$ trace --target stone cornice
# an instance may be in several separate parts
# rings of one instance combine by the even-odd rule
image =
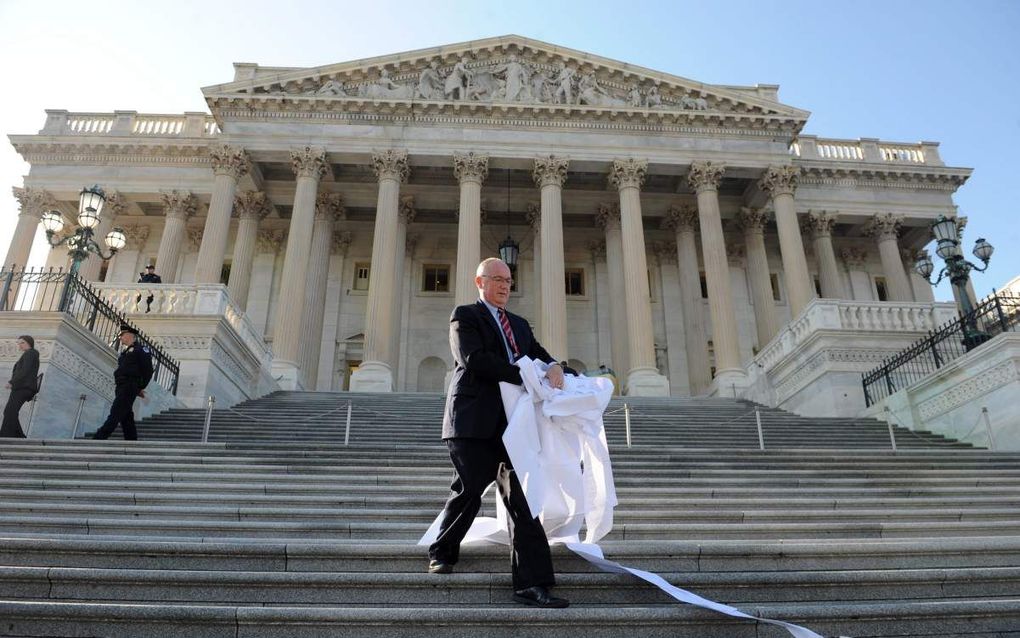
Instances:
[[[817,186],[841,188],[851,187],[882,188],[898,188],[954,192],[967,181],[972,171],[964,168],[890,165],[850,165],[838,162],[829,163],[813,161],[809,163],[796,161],[802,172],[797,184],[804,186]]]
[[[11,136],[13,146],[24,160],[34,165],[59,164],[106,164],[177,165],[203,167],[211,167],[208,142],[182,143],[153,143],[143,139],[119,140],[104,139],[101,135],[87,140],[80,137],[68,138],[42,138],[38,136]]]

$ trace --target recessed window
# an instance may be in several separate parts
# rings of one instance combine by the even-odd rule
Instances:
[[[584,279],[584,270],[580,268],[567,268],[565,271],[565,292],[567,296],[585,296]]]
[[[423,265],[422,292],[449,292],[450,266],[446,265],[428,264]]]
[[[220,283],[226,285],[228,284],[232,265],[232,261],[226,261],[221,267],[220,279]]]
[[[770,283],[772,291],[774,301],[781,301],[781,291],[779,277],[777,273],[770,273]]]
[[[874,279],[877,296],[879,301],[888,301],[889,297],[888,292],[886,278],[876,276]]]
[[[353,290],[367,291],[369,287],[370,271],[370,263],[366,262],[360,262],[355,264],[354,273],[354,279]]]
[[[822,290],[821,286],[820,279],[816,277],[813,280],[816,294],[818,297],[822,297]]]
[[[699,277],[701,293],[701,297],[704,299],[708,299],[708,295],[707,278],[705,272],[700,272]]]

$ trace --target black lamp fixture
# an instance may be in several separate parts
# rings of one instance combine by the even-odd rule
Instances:
[[[512,237],[510,230],[510,168],[507,168],[507,191],[506,214],[507,236],[501,243],[498,248],[500,257],[508,266],[513,274],[515,272],[518,260],[519,252],[519,245]]]
[[[918,257],[914,267],[916,272],[935,287],[947,276],[956,290],[960,315],[963,319],[964,345],[968,351],[990,339],[989,335],[978,329],[974,315],[974,304],[967,289],[970,271],[985,272],[995,248],[983,238],[979,238],[975,243],[972,254],[983,263],[985,267],[980,267],[965,259],[960,244],[959,230],[956,219],[940,215],[931,225],[932,232],[937,241],[936,254],[946,262],[934,283],[931,279],[934,269],[934,265],[927,252],[923,250]]]
[[[71,272],[77,273],[83,260],[91,253],[97,254],[101,259],[109,259],[126,245],[126,237],[123,228],[114,228],[103,238],[110,252],[106,255],[93,238],[96,229],[100,224],[102,210],[106,200],[105,192],[97,185],[81,190],[79,198],[79,211],[77,217],[78,227],[74,233],[56,242],[54,236],[63,229],[64,219],[60,212],[53,210],[44,213],[41,218],[41,222],[46,232],[48,243],[55,248],[66,243],[72,261]]]

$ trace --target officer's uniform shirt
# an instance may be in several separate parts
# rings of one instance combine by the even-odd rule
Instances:
[[[144,273],[140,278],[137,283],[155,283],[157,284],[161,283],[161,277],[154,273]]]
[[[122,383],[135,382],[139,384],[139,388],[145,388],[152,377],[153,369],[150,349],[146,346],[141,344],[136,341],[121,352],[118,358],[118,365],[114,373],[115,382]]]

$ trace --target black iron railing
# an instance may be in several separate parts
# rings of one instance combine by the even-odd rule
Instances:
[[[869,407],[887,397],[920,381],[949,363],[977,347],[992,337],[1003,332],[1016,331],[1020,321],[1020,297],[1009,293],[997,292],[977,304],[973,311],[944,324],[896,355],[884,361],[882,365],[863,375],[863,387],[866,403]]]
[[[138,328],[122,314],[110,306],[91,285],[76,274],[58,269],[22,270],[5,268],[0,271],[0,311],[16,311],[61,312],[66,314],[116,352],[120,349],[119,334],[121,326],[125,324]],[[179,364],[139,329],[139,340],[150,348],[152,355],[154,372],[153,381],[176,396],[179,374]]]

